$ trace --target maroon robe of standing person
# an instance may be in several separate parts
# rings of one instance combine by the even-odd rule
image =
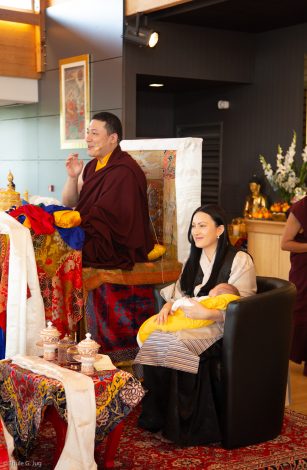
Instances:
[[[291,252],[290,255],[291,267],[289,275],[289,280],[294,283],[297,289],[297,294],[294,311],[294,328],[290,359],[297,363],[305,362],[304,374],[307,375],[307,252],[297,253]],[[299,222],[302,228],[302,233],[297,233],[294,240],[301,243],[307,243],[307,197],[305,197],[293,205],[290,210]]]
[[[106,166],[95,172],[97,160],[93,159],[86,166],[83,173],[83,184],[76,209],[81,214],[82,226],[85,231],[85,240],[82,251],[83,266],[107,269],[119,268],[125,270],[131,270],[136,262],[143,262],[148,260],[147,255],[154,246],[150,229],[147,196],[147,185],[145,176],[142,170],[132,157],[117,146],[112,153]]]

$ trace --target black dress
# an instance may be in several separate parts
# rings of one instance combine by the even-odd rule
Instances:
[[[147,392],[142,402],[142,410],[138,423],[140,427],[153,432],[162,431],[162,435],[178,445],[185,446],[201,445],[221,441],[220,425],[221,381],[221,359],[222,339],[215,343],[200,355],[199,369],[197,374],[190,373],[163,367],[143,365],[144,386]],[[227,282],[230,276],[233,260],[238,250],[230,246],[226,255],[216,283]],[[201,290],[198,295],[206,295]]]
[[[142,402],[142,411],[138,423],[140,427],[153,432],[162,431],[162,435],[178,445],[185,446],[201,445],[220,441],[221,437],[219,419],[220,399],[221,356],[222,339],[201,354],[198,373],[194,374],[167,368],[144,365],[144,386],[147,392]]]

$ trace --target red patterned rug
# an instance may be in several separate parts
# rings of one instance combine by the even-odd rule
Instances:
[[[4,436],[2,424],[0,419],[0,470],[9,470],[9,459],[6,444]]]
[[[229,451],[223,449],[216,444],[214,445],[184,448],[179,448],[172,444],[164,443],[153,437],[151,433],[137,428],[136,424],[138,409],[128,416],[115,459],[115,469],[126,470],[164,470],[168,469],[211,470],[256,470],[260,469],[281,470],[298,470],[307,469],[307,415],[300,414],[291,410],[286,410],[283,427],[282,434],[275,439],[265,443]],[[41,430],[39,441],[28,460],[28,467],[34,467],[46,470],[54,470],[50,463],[55,444],[55,433],[50,427],[46,427]],[[99,470],[103,470],[102,461],[102,452],[96,458]],[[21,464],[18,469],[25,469]]]

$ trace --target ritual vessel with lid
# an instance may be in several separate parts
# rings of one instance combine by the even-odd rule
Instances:
[[[51,360],[49,361],[55,360],[55,352],[58,346],[58,344],[59,338],[61,334],[57,329],[54,325],[53,327],[51,320],[47,322],[47,327],[42,330],[41,329],[40,336],[43,347],[43,358],[46,360]]]
[[[86,338],[78,343],[77,347],[79,355],[74,358],[81,362],[81,372],[87,375],[94,375],[94,363],[97,359],[97,355],[100,345],[95,341],[91,337],[91,333],[86,333]]]

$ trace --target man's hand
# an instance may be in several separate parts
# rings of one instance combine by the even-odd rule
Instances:
[[[78,178],[82,171],[84,163],[83,160],[79,160],[79,156],[78,153],[70,153],[68,157],[65,164],[68,176],[72,178]]]

